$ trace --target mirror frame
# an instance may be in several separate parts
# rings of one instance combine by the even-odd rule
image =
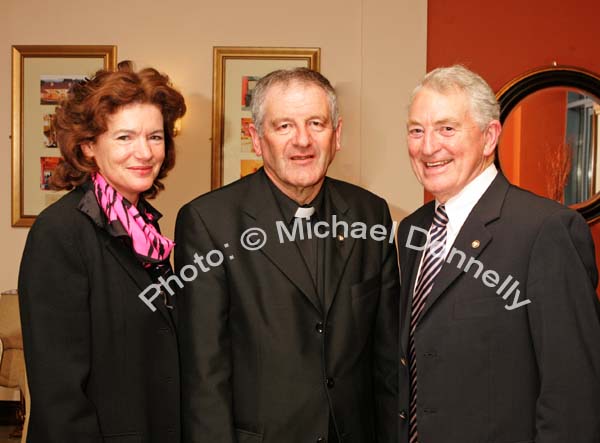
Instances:
[[[577,67],[567,66],[552,66],[537,69],[527,72],[515,78],[501,88],[496,94],[500,107],[500,122],[503,124],[510,113],[518,104],[522,100],[531,94],[545,88],[556,87],[572,87],[583,91],[593,96],[600,102],[600,76],[592,72]],[[580,212],[589,224],[600,219],[600,191],[591,198],[583,202],[568,206]],[[496,155],[495,164],[500,171],[499,155]]]

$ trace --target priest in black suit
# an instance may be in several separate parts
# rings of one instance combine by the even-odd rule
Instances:
[[[585,220],[575,211],[511,185],[494,165],[494,154],[500,132],[499,105],[490,87],[481,77],[461,66],[434,69],[414,92],[409,110],[408,147],[414,173],[435,199],[402,221],[398,238],[402,279],[400,405],[407,419],[400,422],[400,441],[415,443],[600,443],[600,306],[596,295],[597,275],[593,243]]]
[[[398,327],[399,280],[391,219],[386,201],[359,187],[326,177],[327,169],[339,149],[342,123],[338,115],[335,93],[328,80],[316,72],[302,68],[273,72],[260,80],[253,92],[251,136],[255,152],[264,159],[264,168],[234,183],[193,200],[179,211],[176,229],[176,269],[188,275],[179,295],[182,390],[183,440],[187,443],[303,443],[308,442],[397,443]],[[195,276],[194,262],[204,266]]]

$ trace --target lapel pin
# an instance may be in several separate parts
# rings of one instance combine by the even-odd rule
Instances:
[[[472,248],[477,249],[480,245],[480,241],[478,240],[473,240],[471,244]]]

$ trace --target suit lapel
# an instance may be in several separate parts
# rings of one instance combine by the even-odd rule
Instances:
[[[332,232],[325,240],[324,277],[324,289],[325,313],[327,314],[335,298],[346,265],[356,240],[349,235],[345,235],[340,227],[335,233],[335,237]],[[325,202],[325,215],[330,229],[334,229],[333,216],[335,215],[338,223],[344,223],[348,225],[348,232],[354,220],[346,202],[338,192],[334,183],[327,179],[323,186],[328,186],[327,191],[328,201]]]
[[[401,301],[402,304],[401,309],[403,316],[401,325],[402,331],[401,342],[404,350],[408,350],[408,344],[412,303],[416,280],[423,251],[419,251],[408,248],[406,245],[398,245],[399,249],[406,248],[405,250],[411,259],[406,261],[405,268],[401,269],[402,279],[407,286],[406,296]],[[432,203],[424,212],[423,216],[419,219],[415,220],[413,225],[422,229],[428,230],[433,220],[433,212],[434,204]],[[426,235],[419,231],[415,231],[412,238],[410,238],[410,244],[416,247],[425,245],[427,240]]]
[[[466,254],[466,262],[472,257],[476,259],[485,248],[491,239],[491,235],[485,227],[485,223],[480,220],[470,216],[467,219],[449,252],[451,254],[453,248]],[[457,255],[450,263],[444,263],[426,300],[425,305],[421,313],[420,318],[422,319],[437,300],[446,290],[460,275],[463,269],[457,266],[459,259]],[[478,249],[472,248],[471,244],[475,240],[480,241]]]
[[[491,185],[476,204],[466,220],[449,252],[451,254],[453,248],[466,254],[466,262],[471,256],[476,260],[493,238],[486,225],[500,217],[501,209],[509,187],[509,182],[499,172]],[[422,319],[453,282],[462,274],[464,266],[458,267],[459,257],[455,257],[451,263],[445,263],[435,281],[433,288],[428,296],[420,318]]]
[[[322,307],[311,276],[302,258],[298,247],[283,234],[283,242],[280,241],[277,229],[277,222],[285,222],[275,198],[270,188],[264,171],[262,169],[248,178],[248,189],[244,211],[248,217],[245,228],[261,228],[266,234],[267,241],[264,246],[260,249],[260,253],[264,254],[302,293],[318,311],[322,313]]]
[[[117,238],[111,237],[107,235],[105,245],[108,250],[122,267],[139,288],[142,291],[152,284],[150,277],[126,245],[122,241]],[[161,314],[166,322],[172,327],[174,327],[173,321],[162,299],[158,297],[153,304]],[[136,300],[143,304],[143,302],[136,297]]]
[[[105,218],[93,192],[91,182],[88,182],[82,186],[83,195],[78,205],[78,209],[87,216],[99,229],[104,239],[104,244],[107,249],[134,282],[138,288],[142,291],[152,284],[152,280],[140,263],[135,257],[130,248],[121,240],[112,236],[106,232]],[[172,327],[174,327],[172,318],[161,299],[153,305],[158,309],[166,322]],[[137,296],[136,298],[139,302],[143,303]]]

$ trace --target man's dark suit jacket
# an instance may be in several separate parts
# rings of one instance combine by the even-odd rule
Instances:
[[[194,261],[194,253],[203,256],[213,249],[223,250],[225,257],[224,263],[186,283],[179,298],[179,337],[181,346],[183,437],[184,442],[255,443],[298,443],[327,441],[330,416],[335,420],[340,441],[355,443],[397,443],[397,348],[399,288],[395,246],[387,241],[330,238],[325,241],[325,299],[323,307],[295,242],[278,240],[276,224],[282,217],[264,170],[254,174],[194,200],[180,210],[176,228],[176,266],[178,270]],[[392,230],[388,207],[384,200],[356,186],[327,178],[324,184],[338,220],[367,223],[368,228],[379,223]],[[240,246],[240,236],[245,230],[257,227],[263,229],[269,239],[259,251],[248,251]]]
[[[600,438],[600,308],[595,292],[597,277],[593,244],[588,227],[580,215],[565,207],[511,185],[499,174],[470,213],[452,246],[467,255],[461,269],[459,254],[448,256],[428,298],[415,332],[418,373],[418,431],[421,443],[599,443]],[[411,299],[421,254],[413,248],[424,243],[424,238],[409,238],[411,225],[429,230],[435,205],[432,201],[404,220],[399,231],[400,262],[402,278],[401,316],[401,356],[404,362],[408,348]],[[408,371],[404,365],[400,377],[401,409],[408,411]],[[476,277],[476,264],[465,272],[466,264],[471,256],[480,261],[484,268]],[[510,311],[518,289],[520,302],[531,302]],[[407,442],[407,420],[400,427],[401,442]],[[508,276],[513,278],[503,290],[502,285]],[[507,292],[516,280],[518,284],[511,294]]]
[[[173,322],[161,300],[155,300],[156,312],[152,312],[137,295],[153,282],[134,255],[132,248],[120,238],[113,237],[94,221],[102,218],[93,193],[77,188],[41,213],[30,231],[23,255],[19,277],[19,296],[27,374],[31,396],[31,406],[28,439],[29,443],[179,443],[179,374],[176,335]],[[90,212],[91,218],[80,209],[80,202]]]

